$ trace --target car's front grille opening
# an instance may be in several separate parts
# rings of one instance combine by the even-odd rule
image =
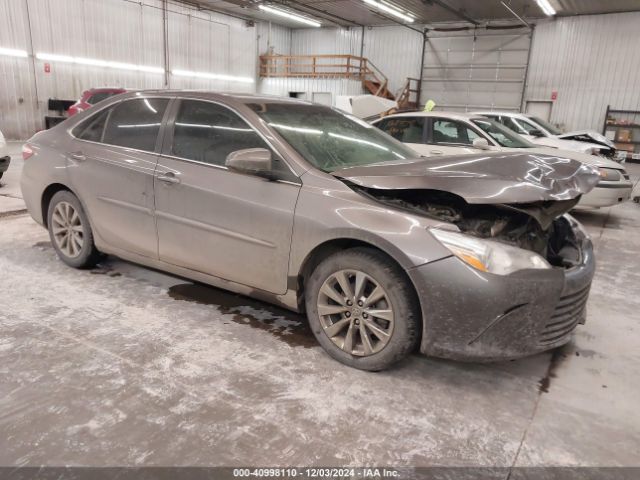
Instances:
[[[589,293],[590,286],[587,286],[578,291],[561,297],[555,309],[553,314],[547,323],[539,338],[539,345],[544,346],[548,346],[560,341],[572,332],[583,317]]]

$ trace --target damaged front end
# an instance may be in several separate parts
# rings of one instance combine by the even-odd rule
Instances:
[[[568,268],[579,264],[581,257],[578,239],[568,220],[562,215],[574,207],[579,202],[579,197],[568,200],[530,202],[532,203],[491,205],[481,204],[469,204],[463,198],[447,192],[428,190],[398,190],[390,191],[353,186],[361,193],[391,207],[405,210],[455,225],[460,232],[480,238],[493,240],[534,252],[547,260],[550,265]]]
[[[431,355],[466,360],[493,360],[515,358],[553,348],[566,343],[578,323],[584,323],[586,302],[595,267],[591,242],[578,223],[568,213],[598,182],[597,170],[577,162],[555,157],[515,154],[497,154],[459,157],[443,157],[435,160],[351,168],[334,173],[355,190],[380,204],[435,220],[429,232],[452,253],[450,257],[423,265],[407,272],[418,290],[423,312],[423,333],[421,352]]]
[[[579,202],[581,195],[589,192],[600,181],[597,170],[579,162],[555,156],[513,153],[501,154],[446,157],[412,162],[349,168],[332,173],[349,184],[355,190],[386,205],[445,222],[440,228],[457,230],[467,235],[496,241],[536,253],[548,261],[553,266],[569,268],[578,264],[581,259],[577,237],[564,215]]]

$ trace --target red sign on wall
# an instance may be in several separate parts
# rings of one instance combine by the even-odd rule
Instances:
[[[551,100],[553,101],[557,100],[558,92],[556,91],[552,91],[551,96]]]
[[[44,72],[48,74],[49,73],[51,72],[51,68],[49,63],[45,63],[44,66]]]

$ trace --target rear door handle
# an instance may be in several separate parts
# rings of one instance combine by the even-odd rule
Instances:
[[[439,150],[430,150],[430,153],[436,155],[442,155],[443,153],[443,151]]]
[[[68,157],[73,160],[80,162],[86,161],[87,157],[81,152],[70,152],[72,153],[68,153]]]
[[[168,184],[176,184],[180,183],[180,178],[176,177],[174,173],[170,172],[166,172],[158,176],[157,178],[161,181]]]

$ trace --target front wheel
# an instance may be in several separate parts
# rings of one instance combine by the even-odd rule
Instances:
[[[369,248],[355,248],[330,255],[320,263],[306,282],[305,297],[307,314],[311,328],[318,341],[333,358],[347,365],[364,370],[376,371],[385,369],[409,355],[414,349],[419,339],[420,325],[420,311],[414,289],[402,269],[382,253]]]
[[[89,268],[95,266],[99,259],[99,253],[94,244],[91,226],[79,200],[74,194],[68,191],[60,191],[53,196],[49,205],[47,223],[52,244],[60,259],[66,264],[75,268]]]

